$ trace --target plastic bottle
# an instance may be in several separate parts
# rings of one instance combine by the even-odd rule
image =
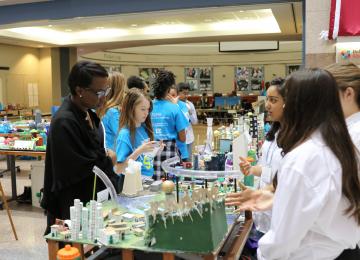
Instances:
[[[249,176],[244,176],[244,182],[245,186],[248,186],[253,187],[254,185],[254,176],[252,175],[247,175]],[[252,166],[256,165],[256,152],[253,150],[249,150],[248,153],[248,157],[251,158],[252,158],[251,166],[252,164]]]
[[[78,249],[67,244],[66,246],[65,244],[65,248],[60,249],[57,253],[57,260],[81,260],[81,256]]]

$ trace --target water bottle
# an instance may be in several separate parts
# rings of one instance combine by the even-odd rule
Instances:
[[[245,186],[249,186],[252,187],[254,186],[254,176],[251,174],[252,175],[244,176],[244,182]],[[252,158],[252,162],[251,163],[252,166],[256,165],[256,154],[255,150],[249,150],[248,153],[248,157]]]

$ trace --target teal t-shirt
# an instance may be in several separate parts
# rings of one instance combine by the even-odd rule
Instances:
[[[189,158],[189,156],[187,146],[185,142],[181,142],[180,140],[176,139],[176,143],[179,150],[181,154],[181,159],[185,159]],[[189,111],[187,106],[186,103],[180,100],[179,99],[178,103],[177,103],[181,111],[185,117],[188,122],[189,122]]]
[[[121,113],[117,107],[113,107],[109,109],[108,109],[102,119],[102,122],[104,126],[105,132],[105,140],[106,148],[112,149],[114,152],[116,148],[115,143],[118,133],[119,124],[120,118]]]
[[[138,147],[142,145],[143,140],[148,139],[149,137],[143,125],[142,125],[136,129],[134,145],[132,144],[130,130],[127,128],[122,128],[119,133],[116,143],[116,149],[117,163],[121,163],[125,162],[129,155],[133,153]],[[143,154],[138,157],[136,161],[141,162],[142,166],[141,171],[142,175],[152,177],[154,173],[153,163],[153,159]]]
[[[177,104],[174,104],[169,101],[165,100],[161,100],[155,99],[153,102],[153,109],[151,113],[151,118],[154,134],[155,140],[176,140],[177,138],[178,132],[184,130],[188,127],[189,123]]]

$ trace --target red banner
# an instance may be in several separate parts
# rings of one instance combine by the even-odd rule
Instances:
[[[360,0],[331,0],[330,21],[329,28],[329,32],[328,39],[335,39],[339,36],[360,36],[360,14],[359,16],[360,8]]]

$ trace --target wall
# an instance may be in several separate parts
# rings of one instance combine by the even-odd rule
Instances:
[[[52,80],[51,49],[47,48],[43,48],[45,49],[40,49],[39,61],[39,106],[42,111],[46,110],[47,113],[52,104],[52,91]]]
[[[59,58],[59,48],[34,48],[1,44],[0,45],[0,66],[11,68],[8,70],[0,70],[0,78],[2,87],[0,89],[0,102],[4,104],[19,104],[27,106],[29,105],[28,91],[28,84],[32,84],[34,83],[38,85],[39,103],[39,108],[45,113],[51,112],[51,105],[60,105],[61,98],[60,93],[60,81]]]
[[[52,85],[52,105],[59,106],[61,103],[61,81],[59,63],[60,65],[60,53],[58,48],[52,48],[51,51],[51,61],[52,59],[51,65]]]
[[[326,41],[320,38],[319,36],[322,31],[329,29],[330,5],[332,1],[326,0],[306,0],[306,23],[305,36],[306,40],[305,43],[306,63],[306,67],[325,67],[330,64],[335,63],[336,59],[335,50],[335,41]]]
[[[228,93],[233,90],[235,73],[235,67],[241,65],[264,65],[264,69],[265,81],[271,81],[275,77],[286,77],[286,66],[293,64],[301,64],[302,60],[301,42],[288,43],[284,48],[274,52],[239,53],[223,54],[194,55],[154,54],[135,54],[116,52],[98,52],[80,56],[79,59],[91,60],[105,64],[121,65],[121,70],[126,76],[139,75],[139,68],[144,67],[160,67],[172,71],[176,76],[176,81],[180,82],[185,80],[184,68],[191,66],[209,66],[213,68],[213,74],[214,92]]]
[[[2,79],[4,88],[2,89],[3,93],[2,92],[3,100],[0,102],[7,104],[7,103],[28,105],[27,86],[30,83],[38,83],[39,77],[39,49],[33,48],[22,47],[0,44],[0,65],[3,66],[10,67],[10,70],[1,72]]]

